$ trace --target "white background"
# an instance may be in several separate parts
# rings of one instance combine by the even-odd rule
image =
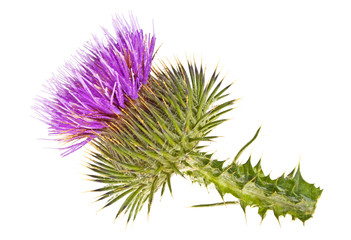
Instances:
[[[345,239],[349,237],[350,217],[350,202],[351,133],[350,98],[351,62],[351,6],[349,1],[145,1],[61,1],[3,1],[0,5],[0,70],[1,75],[0,96],[1,100],[0,231],[0,239],[218,239],[318,239],[330,237]],[[94,183],[85,180],[84,151],[79,151],[65,158],[60,158],[58,150],[48,148],[59,146],[55,143],[38,139],[47,137],[47,127],[33,117],[34,98],[41,93],[42,85],[94,34],[102,36],[101,26],[110,27],[113,14],[127,14],[130,10],[136,15],[142,28],[151,32],[153,20],[158,45],[162,45],[158,55],[159,59],[178,57],[183,60],[192,55],[212,69],[218,62],[228,83],[236,81],[231,90],[233,97],[242,97],[236,110],[227,116],[233,119],[219,127],[215,132],[223,137],[210,146],[218,151],[216,156],[221,159],[232,157],[263,123],[261,135],[241,160],[245,161],[251,152],[255,163],[262,155],[263,170],[275,177],[293,169],[300,159],[302,172],[306,180],[321,186],[324,190],[313,218],[307,221],[305,225],[288,217],[280,219],[281,227],[270,212],[261,225],[256,208],[247,209],[247,223],[240,206],[194,209],[186,207],[194,204],[221,201],[214,189],[205,190],[179,177],[173,177],[173,198],[167,192],[161,201],[156,197],[148,220],[145,210],[132,225],[125,226],[125,217],[113,222],[119,204],[96,213],[102,205],[93,202],[98,195],[84,192],[97,187]]]

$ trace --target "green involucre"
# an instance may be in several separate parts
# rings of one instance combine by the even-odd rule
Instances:
[[[163,69],[155,67],[147,85],[143,86],[137,100],[130,100],[122,114],[116,116],[93,143],[96,151],[92,153],[90,169],[96,173],[90,176],[94,181],[105,183],[104,187],[94,190],[103,193],[98,200],[108,200],[103,208],[111,205],[119,200],[124,199],[116,218],[123,212],[128,213],[127,222],[135,218],[147,201],[149,213],[154,195],[161,188],[161,196],[167,187],[172,191],[170,178],[174,174],[188,176],[191,180],[205,185],[214,184],[221,195],[230,194],[236,197],[244,210],[248,206],[257,206],[263,220],[267,210],[273,210],[276,217],[287,214],[304,222],[311,217],[315,209],[317,201],[322,191],[302,179],[299,167],[294,176],[293,173],[274,180],[263,174],[260,163],[253,167],[249,161],[241,166],[236,161],[242,151],[257,137],[259,130],[251,141],[245,145],[232,162],[227,167],[223,167],[224,162],[211,159],[213,155],[205,153],[199,143],[212,140],[218,136],[209,136],[210,132],[217,126],[227,120],[221,116],[234,108],[235,99],[225,100],[228,95],[227,91],[230,85],[222,87],[223,80],[218,80],[218,72],[214,71],[210,78],[206,81],[204,68],[188,62],[188,66],[184,67],[181,63],[177,62],[174,66],[163,65]]]

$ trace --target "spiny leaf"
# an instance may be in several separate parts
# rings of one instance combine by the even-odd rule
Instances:
[[[158,179],[157,175],[154,179],[154,181],[152,183],[149,195],[151,196],[149,196],[148,211],[148,215],[150,212],[151,206],[153,199],[155,188],[156,183]]]
[[[252,139],[241,148],[235,157],[233,161],[233,162],[237,162],[238,159],[244,150],[256,139],[261,129],[261,127],[259,127]]]
[[[206,204],[200,204],[191,206],[192,208],[207,207],[223,206],[234,204],[238,204],[240,202],[236,201],[227,201],[223,202],[216,203]]]
[[[174,195],[172,193],[172,189],[171,184],[170,175],[167,175],[167,179],[166,177],[167,181],[167,183],[169,190],[169,192],[172,194],[170,195]]]
[[[129,195],[121,206],[115,218],[117,218],[123,211],[134,199],[137,194],[142,190],[144,186],[141,186]]]
[[[126,195],[132,191],[133,191],[133,188],[131,188],[129,189],[124,192],[123,193],[111,198],[109,202],[108,200],[108,203],[104,206],[101,208],[103,209],[109,206],[125,196]]]
[[[162,185],[161,192],[161,198],[163,196],[165,189],[165,187],[167,182],[165,180]]]
[[[268,208],[263,207],[259,207],[258,209],[258,213],[261,217],[261,222],[262,222],[266,215]]]
[[[138,197],[138,195],[134,198],[136,198],[133,202],[129,211],[128,220],[127,218],[127,223],[129,223],[130,219],[131,219],[133,214],[138,202],[141,200],[141,196]]]

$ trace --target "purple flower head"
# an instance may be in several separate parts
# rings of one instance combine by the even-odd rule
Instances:
[[[40,98],[36,108],[41,120],[48,124],[50,135],[60,136],[59,140],[70,144],[62,155],[66,155],[78,149],[93,139],[106,126],[106,122],[120,113],[120,109],[125,107],[126,100],[138,98],[138,90],[148,81],[155,44],[155,35],[145,34],[139,27],[137,22],[131,15],[129,23],[125,18],[117,17],[112,21],[116,36],[111,35],[107,30],[103,28],[106,38],[102,41],[93,36],[94,41],[85,46],[84,50],[80,50],[74,61],[65,65],[59,72],[59,74],[51,79],[47,87],[48,98]]]

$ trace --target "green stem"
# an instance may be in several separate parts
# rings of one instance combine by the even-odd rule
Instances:
[[[231,164],[229,168],[222,168],[223,162],[216,161],[190,160],[188,162],[193,169],[187,173],[193,177],[195,181],[206,184],[210,183],[214,184],[221,195],[230,194],[238,199],[242,208],[245,211],[246,206],[255,206],[259,208],[258,212],[263,219],[265,217],[267,210],[272,210],[278,220],[280,216],[291,215],[293,219],[298,218],[303,222],[312,217],[315,210],[317,201],[322,191],[302,179],[299,167],[295,172],[295,175],[292,173],[285,177],[283,176],[273,180],[268,176],[264,175],[259,163],[254,167],[252,167],[250,160],[243,165]]]

